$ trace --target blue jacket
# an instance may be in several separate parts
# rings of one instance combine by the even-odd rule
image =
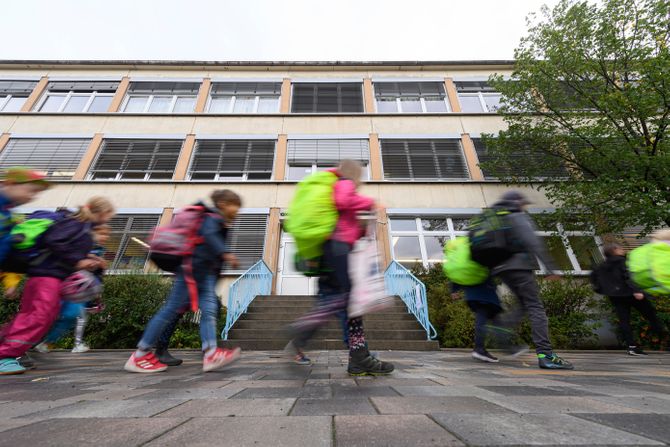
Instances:
[[[228,230],[225,220],[217,211],[207,208],[206,214],[198,234],[203,237],[203,242],[196,247],[193,254],[193,270],[196,275],[200,273],[218,274],[223,267],[224,262],[222,258],[223,254],[229,251],[226,243],[226,239]],[[198,205],[204,205],[200,202]]]
[[[13,220],[11,210],[15,205],[4,194],[0,193],[0,263],[3,263],[12,247],[12,243],[10,233],[15,223]]]
[[[497,287],[490,277],[487,281],[479,285],[473,286],[465,286],[452,284],[453,291],[464,290],[465,294],[465,300],[468,302],[477,302],[495,305],[496,306],[502,309],[501,303],[497,293]]]

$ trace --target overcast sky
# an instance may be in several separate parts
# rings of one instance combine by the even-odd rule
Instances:
[[[2,8],[2,25],[0,29],[0,59],[140,59],[173,60],[442,60],[509,59],[526,29],[525,18],[531,11],[538,11],[542,4],[555,5],[556,0],[223,0],[4,0]]]

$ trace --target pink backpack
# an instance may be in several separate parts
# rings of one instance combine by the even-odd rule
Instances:
[[[157,228],[150,242],[150,259],[162,270],[175,273],[181,266],[188,287],[191,300],[191,309],[194,311],[198,309],[198,301],[197,286],[193,277],[192,258],[196,246],[202,243],[203,239],[198,233],[207,213],[205,207],[200,205],[192,205],[184,208],[177,212],[169,224]]]

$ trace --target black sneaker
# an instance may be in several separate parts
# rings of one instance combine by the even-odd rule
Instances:
[[[484,349],[482,350],[476,350],[472,352],[472,358],[484,362],[493,363],[497,363],[499,362],[498,358],[497,358]]]
[[[387,375],[394,371],[394,365],[388,362],[381,361],[376,358],[371,356],[367,350],[360,350],[364,352],[357,354],[355,354],[349,357],[348,373],[353,376],[361,376],[370,375],[374,376]]]
[[[160,350],[156,350],[155,354],[159,361],[164,364],[168,366],[178,366],[182,364],[184,360],[176,358],[171,355],[167,349]]]
[[[646,354],[640,347],[636,346],[629,346],[627,350],[628,355],[635,356],[647,356],[647,352]]]
[[[538,359],[539,367],[543,369],[555,369],[572,370],[575,368],[571,363],[555,354],[548,355],[544,354],[538,354]]]
[[[36,366],[34,360],[29,356],[27,352],[22,356],[17,358],[16,359],[21,366],[27,370],[31,370],[36,368]]]

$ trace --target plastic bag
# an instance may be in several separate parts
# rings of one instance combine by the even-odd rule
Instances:
[[[358,317],[370,313],[382,310],[390,306],[393,302],[393,298],[386,293],[384,278],[379,268],[377,260],[377,250],[375,242],[367,239],[360,240],[354,249],[350,254],[349,263],[349,272],[352,283],[348,306],[348,316],[351,318]]]

